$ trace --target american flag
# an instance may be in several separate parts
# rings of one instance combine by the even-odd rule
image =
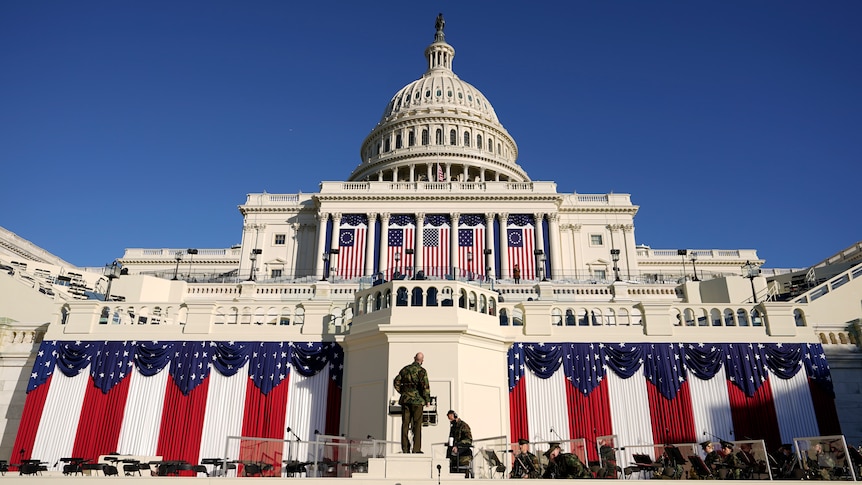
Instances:
[[[347,279],[361,277],[364,273],[367,225],[367,216],[358,214],[343,216],[339,236],[339,253],[336,264],[338,276]]]
[[[396,269],[402,274],[408,274],[408,270],[412,269],[414,255],[407,254],[406,250],[414,248],[415,226],[415,218],[410,215],[395,215],[390,220],[390,226],[388,230],[387,273],[386,278],[391,280]],[[400,256],[400,261],[396,263],[395,256],[397,252]]]
[[[467,276],[473,278],[482,278],[485,274],[483,249],[484,245],[485,229],[483,223],[483,216],[473,214],[461,216],[458,231],[458,264],[461,276]],[[470,255],[472,255],[472,261],[470,261]]]
[[[534,249],[535,249],[534,238],[534,220],[532,215],[526,214],[517,214],[509,216],[507,227],[508,255],[510,268],[514,268],[517,263],[521,271],[521,278],[529,280],[535,278],[536,271]]]
[[[437,166],[437,182],[441,182],[445,181],[445,174],[442,167],[440,163],[438,163]]]
[[[423,234],[423,251],[424,267],[425,273],[429,276],[442,277],[448,274],[449,260],[449,241],[450,229],[448,216],[444,215],[428,215],[425,220],[425,226]]]

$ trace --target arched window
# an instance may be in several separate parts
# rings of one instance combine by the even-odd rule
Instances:
[[[509,324],[509,320],[507,311],[505,308],[500,310],[499,315],[499,319],[501,327],[502,326],[508,326]]]
[[[387,137],[384,141],[384,152],[389,152],[391,148],[390,143],[390,139]]]
[[[496,301],[494,298],[489,298],[488,313],[488,314],[492,316],[496,315]]]
[[[61,319],[60,324],[64,326],[67,322],[69,317],[69,308],[65,306],[64,305],[61,309]]]
[[[396,302],[396,306],[407,306],[408,302],[408,293],[406,288],[400,287],[397,291]]]
[[[423,292],[421,288],[417,287],[412,290],[411,306],[422,306],[423,300]]]
[[[590,318],[588,309],[584,309],[584,312],[581,318],[579,318],[578,325],[581,326],[589,326],[590,322],[589,318]]]
[[[441,290],[441,297],[442,299],[441,306],[449,306],[449,307],[453,306],[453,292],[452,288],[447,286]]]
[[[449,137],[450,141],[450,145],[457,145],[457,134],[456,130],[452,129],[451,131],[450,129],[450,135]]]
[[[396,136],[396,149],[399,149],[403,147],[402,144],[402,135],[399,131]]]
[[[805,320],[804,315],[802,311],[798,309],[794,309],[793,314],[796,326],[799,327],[804,327],[805,325]]]
[[[430,287],[427,292],[426,301],[426,306],[437,306],[438,304],[437,298],[438,290],[434,287]]]
[[[442,130],[438,128],[435,132],[435,144],[438,145],[442,145],[443,143],[443,137]]]
[[[378,292],[374,294],[373,301],[373,310],[378,312],[381,308],[383,304],[383,299],[381,293]]]
[[[415,132],[411,130],[408,134],[408,146],[412,147],[413,146],[414,146],[416,141],[415,138]]]
[[[502,154],[501,145],[499,142],[497,145],[497,155]]]
[[[429,145],[429,133],[427,129],[423,129],[422,132],[422,145]]]
[[[465,147],[469,147],[470,145],[470,135],[468,131],[464,131],[463,136],[463,143]]]
[[[523,313],[520,309],[516,308],[512,310],[512,325],[515,326],[523,326],[524,322],[523,321]]]
[[[750,325],[747,313],[744,309],[739,309],[737,312],[737,319],[739,326],[748,326]]]
[[[485,314],[487,313],[487,299],[486,297],[483,293],[479,298],[479,312]]]
[[[304,323],[304,318],[305,314],[304,309],[303,307],[297,307],[295,313],[295,325],[303,325]]]
[[[562,326],[562,313],[559,308],[554,308],[552,311],[552,319],[551,324],[555,326]]]
[[[684,312],[685,325],[688,326],[694,326],[695,324],[695,316],[693,310],[689,308],[687,308]]]
[[[565,325],[568,326],[574,326],[575,324],[575,320],[574,313],[572,309],[567,309],[565,313]]]
[[[493,152],[493,140],[490,138],[489,137],[487,147],[488,151]]]
[[[710,314],[710,318],[712,322],[712,326],[721,326],[722,324],[721,314],[719,310],[714,308],[715,309],[711,309]]]
[[[109,313],[110,311],[108,307],[102,307],[98,323],[101,325],[106,325],[108,322],[109,317]]]
[[[476,144],[477,148],[481,149],[483,146],[483,144],[482,135],[478,134],[476,138]]]
[[[724,312],[724,322],[725,326],[735,326],[734,317],[734,312],[730,309],[725,309]]]
[[[762,318],[760,312],[756,308],[752,310],[751,314],[752,326],[763,326],[763,323]]]

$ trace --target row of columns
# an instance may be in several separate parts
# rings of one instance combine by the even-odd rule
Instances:
[[[500,278],[511,278],[511,270],[508,259],[508,240],[506,229],[509,213],[485,213],[485,235],[484,250],[492,250],[490,255],[482,254],[483,270],[487,269],[489,275],[497,275],[494,241],[495,240],[494,225],[495,219],[499,220],[501,232],[499,252],[500,260]],[[368,213],[368,227],[366,235],[364,274],[369,275],[388,271],[388,232],[391,213],[379,213],[381,233],[379,240],[379,259],[377,268],[373,268],[374,254],[374,247],[373,243],[376,239],[376,222],[378,214]],[[342,217],[341,213],[318,213],[317,247],[320,258],[316,265],[316,275],[321,280],[324,276],[324,263],[323,254],[337,253],[339,246],[338,236]],[[551,275],[560,274],[561,268],[560,228],[558,213],[547,214],[549,225],[549,258]],[[414,241],[413,273],[424,268],[423,242],[425,213],[414,213],[416,220],[416,234]],[[449,213],[452,229],[450,233],[450,274],[455,272],[458,259],[458,223],[461,213]],[[546,214],[542,213],[535,213],[535,248],[544,250],[544,229],[542,223]],[[325,249],[327,221],[332,216],[331,246]],[[549,271],[546,266],[543,271]]]
[[[441,163],[444,167],[444,181],[450,181],[454,172],[458,177],[458,181],[469,182],[470,172],[470,165],[456,165],[462,169],[456,172],[453,170],[456,166],[450,163]],[[392,181],[398,182],[402,167],[394,167],[394,168],[382,170],[377,173],[377,181],[384,181],[387,171],[391,174]],[[437,163],[419,164],[425,165],[424,170],[427,181],[433,182],[438,181],[435,169]],[[501,173],[496,171],[492,171],[493,178],[486,178],[486,170],[478,167],[478,177],[480,182],[496,181],[501,181]],[[417,164],[409,164],[409,177],[407,181],[418,181],[417,173],[421,173],[423,169],[417,170]]]

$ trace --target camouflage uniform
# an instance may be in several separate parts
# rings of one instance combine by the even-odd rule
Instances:
[[[400,394],[399,403],[402,408],[402,424],[401,437],[402,453],[411,453],[409,431],[412,426],[413,434],[412,453],[421,453],[421,445],[423,406],[431,400],[429,383],[426,371],[417,361],[401,369],[394,381],[394,387]]]
[[[591,474],[578,457],[570,453],[561,453],[553,459],[549,461],[548,466],[542,476],[542,478],[566,479],[583,478],[591,478]]]
[[[449,437],[452,438],[453,446],[458,448],[457,456],[450,454],[450,466],[454,472],[458,465],[463,466],[469,465],[472,458],[472,433],[469,425],[461,419],[456,417],[454,420],[450,421],[450,432]]]
[[[515,456],[514,465],[509,478],[540,478],[540,467],[538,458],[532,452],[527,452],[525,453],[520,453]]]

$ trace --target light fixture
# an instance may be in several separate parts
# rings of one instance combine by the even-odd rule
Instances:
[[[613,261],[613,268],[615,275],[615,281],[621,281],[619,274],[619,270],[618,263],[620,259],[620,249],[611,249],[610,251],[611,257]]]
[[[687,249],[677,249],[677,254],[682,257],[683,270],[682,274],[683,278],[683,282],[684,281],[686,277],[685,262],[688,251]]]
[[[119,264],[115,259],[110,265],[106,265],[106,276],[108,279],[108,283],[105,295],[104,301],[109,301],[110,297],[112,281],[117,278],[121,275],[121,269]]]
[[[183,258],[183,252],[181,251],[177,251],[174,256],[176,260],[175,272],[173,277],[172,280],[178,280],[178,267]]]
[[[753,303],[757,304],[758,302],[754,285],[753,280],[760,275],[760,270],[757,264],[747,261],[742,267],[744,271],[743,277],[747,277],[750,281],[753,299]]]
[[[251,263],[251,267],[249,281],[255,281],[256,262],[258,255],[262,254],[262,249],[252,249],[249,256]]]
[[[699,279],[697,275],[696,266],[695,264],[697,259],[697,252],[693,250],[691,252],[691,258],[693,270],[693,274],[692,281],[699,281]]]

